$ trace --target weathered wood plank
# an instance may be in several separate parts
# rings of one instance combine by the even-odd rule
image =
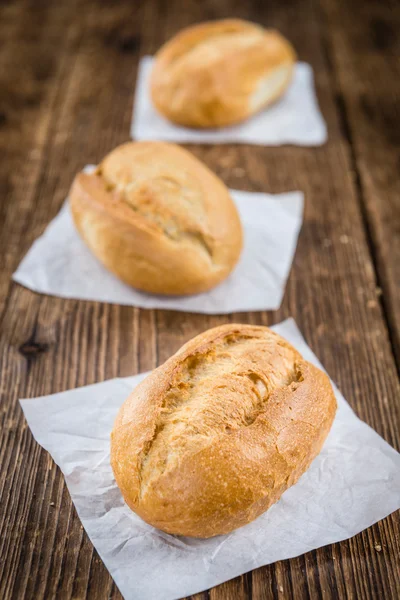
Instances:
[[[400,3],[389,0],[376,0],[352,3],[344,0],[323,0],[323,5],[326,16],[326,41],[335,74],[336,93],[342,108],[347,131],[353,150],[353,160],[356,166],[356,181],[378,276],[378,282],[383,292],[381,300],[389,321],[392,341],[400,370],[400,180],[399,176],[400,156],[399,116],[400,96],[399,80],[400,76]]]
[[[68,76],[68,59],[76,41],[77,25],[71,21],[67,22],[68,14],[67,7],[54,7],[51,3],[29,6],[29,2],[20,1],[6,4],[1,8],[0,31],[1,40],[0,65],[0,152],[2,159],[0,163],[0,247],[2,268],[0,274],[0,314],[8,297],[7,293],[10,288],[10,275],[17,265],[21,255],[30,245],[31,217],[35,210],[35,196],[36,186],[45,172],[45,164],[53,125],[57,120],[63,87]]]
[[[0,501],[5,510],[0,513],[0,597],[5,598],[121,598],[118,591],[82,529],[58,469],[33,440],[19,410],[18,397],[39,395],[153,368],[162,362],[186,340],[207,328],[230,320],[269,324],[293,315],[307,339],[356,411],[392,444],[399,448],[399,406],[394,402],[399,391],[384,315],[375,293],[377,285],[356,185],[350,174],[352,149],[344,133],[335,98],[335,74],[322,51],[324,34],[314,2],[271,3],[197,2],[146,2],[134,6],[122,1],[98,4],[93,1],[66,3],[62,10],[43,1],[39,7],[21,0],[5,7],[6,21],[0,19],[0,39],[7,39],[7,49],[0,60],[28,73],[42,68],[42,52],[50,57],[52,72],[39,82],[19,87],[6,72],[4,80],[14,93],[6,108],[15,118],[14,105],[28,117],[17,137],[7,126],[3,149],[10,149],[10,155],[0,166],[0,181],[4,184],[3,222],[0,251],[7,254],[6,268],[0,276],[3,315],[0,345],[1,368]],[[305,223],[284,301],[280,311],[216,317],[139,309],[39,296],[9,282],[9,276],[29,246],[60,207],[75,171],[88,162],[95,162],[115,145],[127,139],[138,54],[151,53],[176,30],[194,21],[234,14],[276,26],[292,39],[302,57],[315,67],[320,100],[329,128],[330,140],[324,148],[191,147],[232,187],[276,192],[302,188],[306,195]],[[399,561],[398,516],[392,516],[351,540],[255,571],[198,596],[195,600],[239,598],[397,598]],[[41,101],[30,109],[30,85]],[[36,158],[24,163],[24,149],[28,148]]]

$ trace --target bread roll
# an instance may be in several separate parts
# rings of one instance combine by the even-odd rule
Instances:
[[[75,178],[70,194],[72,214],[78,231],[90,249],[106,267],[126,283],[141,290],[158,294],[181,295],[203,292],[215,286],[229,275],[238,260],[242,246],[242,231],[238,213],[226,187],[219,178],[189,152],[173,144],[157,142],[126,143],[116,148],[101,163],[94,174],[81,173]]]
[[[229,324],[209,330],[188,342],[173,356],[138,385],[119,411],[111,437],[111,461],[117,483],[127,504],[145,521],[167,533],[205,538],[227,533],[252,521],[278,500],[283,492],[297,481],[320,451],[335,416],[336,400],[328,377],[316,367],[305,361],[297,351],[281,337],[265,327],[235,324]]]
[[[151,97],[156,108],[171,121],[188,127],[201,128],[227,126],[244,120],[278,99],[285,91],[291,80],[296,56],[292,45],[279,33],[242,20],[223,20],[203,23],[184,29],[162,47],[157,54],[151,76]]]

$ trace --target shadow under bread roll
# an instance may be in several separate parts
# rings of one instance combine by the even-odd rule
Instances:
[[[285,92],[292,78],[296,57],[293,47],[280,33],[246,21],[230,19],[203,23],[182,30],[162,47],[156,55],[150,82],[151,97],[156,108],[166,117],[175,123],[195,128],[220,127],[238,123],[248,118],[276,100]]]
[[[215,286],[228,276],[238,261],[242,247],[242,229],[238,213],[227,188],[218,177],[191,153],[173,144],[157,142],[133,142],[119,146],[104,159],[93,174],[80,173],[75,178],[69,195],[73,218],[80,235],[97,258],[111,271],[127,284],[146,292],[169,295],[188,295],[206,291]]]
[[[229,532],[254,520],[279,499],[283,492],[297,481],[320,451],[335,416],[336,400],[328,376],[306,360],[284,339],[265,327],[235,324],[229,324],[206,331],[185,344],[179,351],[138,385],[120,409],[111,435],[111,462],[117,483],[128,506],[148,523],[168,533],[205,538]]]

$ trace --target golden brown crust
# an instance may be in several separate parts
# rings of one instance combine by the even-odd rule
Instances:
[[[200,293],[214,287],[229,275],[238,260],[242,246],[242,231],[238,214],[227,189],[220,179],[189,152],[173,144],[157,142],[126,143],[116,148],[101,163],[94,174],[81,173],[76,176],[70,192],[71,209],[76,226],[81,236],[92,251],[106,267],[129,285],[148,292],[175,295]]]
[[[308,362],[285,340],[265,327],[229,324],[209,330],[193,339],[138,385],[119,411],[111,437],[111,462],[117,482],[128,505],[147,522],[171,534],[207,537],[227,533],[253,520],[280,498],[281,494],[301,476],[319,452],[332,424],[336,409],[336,401],[328,376]]]
[[[201,23],[184,29],[163,46],[157,53],[150,83],[152,100],[157,109],[173,122],[190,127],[220,127],[240,122],[257,112],[281,96],[290,82],[296,57],[294,49],[288,41],[276,31],[268,30],[249,22],[233,19]]]

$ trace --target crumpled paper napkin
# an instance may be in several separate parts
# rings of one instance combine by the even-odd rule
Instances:
[[[238,264],[228,278],[209,292],[191,296],[171,297],[153,295],[138,291],[123,283],[106,269],[89,250],[79,236],[74,225],[67,199],[59,213],[48,226],[44,233],[34,243],[13,275],[13,279],[33,291],[63,297],[90,300],[157,309],[168,309],[209,314],[222,314],[236,312],[278,309],[281,303],[294,254],[303,217],[303,194],[299,191],[275,195],[230,190],[239,211],[244,231],[244,248]],[[95,167],[88,165],[84,171],[89,172]]]
[[[276,102],[248,120],[234,126],[211,130],[200,130],[187,128],[173,124],[156,111],[151,101],[149,90],[149,81],[153,58],[145,55],[140,61],[131,126],[131,138],[138,140],[162,140],[180,143],[244,143],[268,146],[291,144],[303,146],[316,146],[325,143],[327,139],[327,128],[318,106],[314,85],[312,68],[308,63],[296,62],[293,80],[285,95]]]
[[[204,540],[172,536],[155,529],[141,520],[124,503],[112,473],[109,454],[110,434],[118,409],[134,387],[146,374],[121,379],[116,379],[45,397],[21,401],[26,420],[36,440],[49,452],[64,474],[69,491],[85,530],[126,600],[172,600],[207,589],[250,570],[280,560],[291,558],[319,547],[351,537],[400,507],[400,455],[367,425],[358,419],[339,391],[335,388],[338,410],[333,426],[321,452],[298,483],[285,492],[279,501],[255,521],[229,534]],[[305,358],[320,367],[320,363],[305,342],[293,320],[288,320],[272,328],[295,346]]]

